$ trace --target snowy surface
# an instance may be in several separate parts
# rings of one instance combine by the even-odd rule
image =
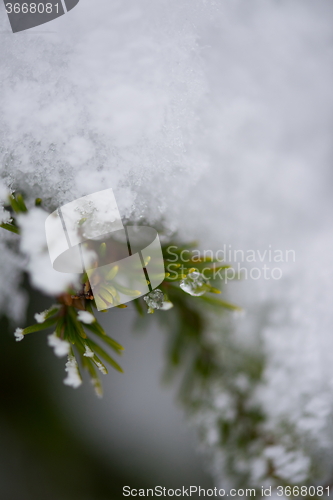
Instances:
[[[71,13],[42,28],[12,36],[1,4],[0,142],[1,174],[9,186],[27,193],[29,202],[40,196],[48,209],[106,187],[113,187],[123,217],[146,218],[152,223],[162,220],[168,232],[178,230],[181,238],[200,239],[202,247],[218,250],[225,244],[243,250],[294,249],[296,261],[281,264],[283,275],[280,280],[249,280],[228,285],[230,297],[247,310],[246,317],[235,319],[236,334],[243,343],[260,343],[267,358],[264,380],[256,395],[270,419],[271,428],[277,429],[287,417],[298,433],[309,435],[315,452],[332,450],[333,436],[329,429],[333,412],[332,211],[332,124],[333,118],[332,3],[327,0],[188,1],[132,1],[125,3],[99,0],[97,9],[87,0],[82,0]],[[24,298],[16,292],[20,269],[32,266],[8,251],[1,240],[0,280],[0,302],[6,311],[17,316],[23,310]],[[283,474],[289,457],[277,448],[269,450]],[[295,478],[308,464],[305,456],[293,460]],[[15,241],[16,235],[0,236]],[[328,474],[332,464],[325,459]],[[45,283],[45,292],[52,292]]]

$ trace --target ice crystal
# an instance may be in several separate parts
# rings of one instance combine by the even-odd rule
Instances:
[[[85,344],[85,351],[84,356],[91,358],[95,357],[94,356],[94,353],[87,344],[86,346]]]
[[[47,310],[41,313],[36,313],[34,316],[38,324],[39,323],[43,323],[45,321],[46,315],[48,311]]]
[[[66,341],[59,338],[56,334],[57,333],[54,333],[48,336],[48,345],[54,349],[54,352],[56,356],[61,357],[68,355],[70,350],[70,346],[69,342]]]
[[[101,372],[101,373],[106,374],[107,374],[107,371],[104,365],[101,363],[97,361],[96,360],[96,364],[98,368]]]
[[[206,291],[205,286],[208,282],[201,273],[196,271],[192,271],[180,282],[180,286],[182,290],[189,294],[193,296],[199,296],[203,295]]]
[[[164,300],[164,293],[159,289],[155,289],[144,297],[144,299],[147,304],[149,308],[148,311],[151,312],[156,309],[158,309],[162,308]]]
[[[17,328],[14,333],[14,335],[16,339],[16,341],[20,341],[24,339],[23,330],[24,329],[18,328]]]
[[[165,297],[162,305],[160,308],[162,310],[166,311],[172,308],[173,307],[173,303],[171,301],[167,300],[166,301]]]
[[[68,361],[66,362],[66,366],[65,371],[67,372],[67,376],[64,380],[64,384],[72,387],[75,388],[79,387],[82,383],[82,380],[78,370],[78,366],[75,358],[70,352],[68,355]]]

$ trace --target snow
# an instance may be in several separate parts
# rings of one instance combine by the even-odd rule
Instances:
[[[37,207],[31,209],[25,214],[21,214],[17,217],[17,221],[21,229],[20,248],[23,253],[29,258],[25,268],[29,271],[31,281],[34,286],[49,295],[58,295],[64,292],[68,287],[78,285],[79,275],[68,273],[59,273],[52,268],[50,257],[46,241],[45,226],[45,221],[49,214],[42,209]]]
[[[70,352],[68,355],[68,359],[66,363],[66,366],[65,371],[67,372],[67,376],[64,380],[64,384],[74,388],[78,388],[82,383],[82,380],[78,370],[78,366],[75,358]]]
[[[17,342],[23,340],[24,338],[23,329],[19,328],[17,328],[14,333],[15,338]]]
[[[105,375],[107,374],[107,371],[104,365],[98,361],[96,361],[96,364],[98,368],[101,372],[102,373]],[[88,353],[88,352],[89,351],[85,352]]]
[[[70,346],[69,342],[66,341],[59,338],[56,334],[57,333],[54,333],[48,336],[48,345],[54,348],[54,352],[56,356],[61,357],[68,355],[70,350]]]
[[[82,310],[78,311],[78,317],[79,321],[84,322],[82,323],[90,324],[94,322],[95,321],[95,317],[90,313],[87,311],[80,311]]]
[[[287,482],[300,483],[306,480],[310,466],[310,462],[309,458],[304,456],[300,453],[294,452],[287,452],[282,446],[278,445],[279,446],[271,446],[266,448],[265,453],[265,457],[272,459],[273,465],[275,468],[278,476]]]
[[[46,311],[45,311],[41,313],[36,313],[34,316],[38,324],[39,323],[43,323],[45,321],[46,315],[48,311],[47,309]]]
[[[91,358],[93,358],[95,356],[93,351],[90,349],[88,345],[85,345],[85,351],[84,356]]]

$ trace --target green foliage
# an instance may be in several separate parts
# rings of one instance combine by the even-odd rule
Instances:
[[[8,231],[12,232],[16,234],[20,234],[20,230],[16,223],[14,215],[16,214],[27,213],[27,208],[22,194],[17,194],[13,193],[8,195],[8,202],[5,208],[10,212],[12,216],[9,222],[0,224],[0,227]]]
[[[209,442],[208,435],[214,428],[217,432],[215,451],[223,448],[223,460],[226,472],[238,488],[254,486],[250,465],[260,458],[264,468],[262,479],[270,484],[287,485],[270,460],[265,458],[264,452],[267,447],[285,443],[281,436],[288,437],[287,450],[306,450],[306,443],[298,437],[289,421],[280,432],[267,427],[266,417],[255,395],[262,381],[265,357],[259,346],[255,352],[238,344],[231,326],[225,320],[231,312],[241,311],[238,306],[223,300],[223,291],[220,286],[230,266],[199,253],[196,249],[197,243],[179,245],[170,243],[162,248],[166,273],[158,289],[145,295],[146,303],[138,291],[125,288],[117,282],[118,267],[114,265],[105,278],[95,275],[94,294],[104,301],[106,309],[111,306],[126,308],[121,302],[119,292],[132,297],[137,315],[137,322],[148,322],[147,312],[157,312],[156,317],[167,331],[168,341],[166,371],[166,377],[179,376],[179,397],[189,415],[201,415],[199,430],[203,442]],[[111,354],[122,355],[123,347],[102,328],[95,315],[96,306],[89,282],[94,276],[93,271],[88,278],[86,272],[81,277],[82,291],[70,290],[56,298],[58,304],[38,316],[37,323],[15,333],[17,340],[28,334],[52,328],[57,341],[69,342],[69,361],[73,356],[81,369],[85,369],[90,376],[97,395],[102,396],[100,373],[107,374],[107,365],[122,373],[122,368]],[[20,234],[14,215],[28,211],[23,198],[20,194],[11,194],[7,205],[12,215],[11,221],[0,225],[3,229]],[[184,292],[184,282],[195,271],[205,278],[200,287],[201,296]],[[96,269],[107,257],[107,246],[104,242],[98,247]],[[215,391],[227,401],[226,407],[213,406]],[[216,329],[212,328],[212,317],[221,316]],[[312,464],[309,476],[315,477],[315,465]],[[35,202],[36,207],[42,203],[38,197]],[[81,312],[90,313],[84,319]],[[312,484],[306,479],[303,484]],[[147,257],[145,267],[150,263]],[[213,330],[214,341],[210,336]],[[148,297],[155,292],[155,296]]]
[[[194,250],[196,242],[180,245],[164,245],[162,249],[166,268],[164,279],[159,288],[161,299],[166,308],[174,307],[174,312],[163,311],[159,312],[160,319],[164,324],[165,314],[171,314],[175,320],[169,348],[169,356],[170,366],[177,367],[187,365],[182,392],[188,396],[190,391],[191,380],[195,381],[194,372],[198,373],[203,381],[208,380],[211,373],[215,368],[214,354],[204,342],[204,320],[200,305],[205,303],[217,311],[230,310],[240,310],[237,306],[216,298],[213,294],[220,294],[221,290],[211,285],[208,279],[214,279],[215,273],[230,268],[211,258],[198,255],[194,258],[182,259],[184,251],[190,252]],[[92,378],[97,393],[101,395],[101,383],[97,372],[108,372],[101,359],[118,371],[123,371],[107,350],[110,349],[120,356],[124,348],[107,334],[97,320],[95,314],[96,305],[89,281],[96,279],[94,294],[104,301],[106,309],[112,305],[122,308],[126,307],[120,300],[119,292],[134,298],[141,295],[139,291],[126,288],[117,282],[118,267],[114,265],[102,281],[96,270],[96,278],[93,271],[89,277],[84,273],[81,280],[83,289],[78,292],[71,290],[56,298],[59,305],[40,315],[41,321],[22,330],[22,336],[54,327],[56,338],[70,343],[72,353],[79,365],[87,370]],[[201,289],[206,294],[194,298],[180,288],[181,281],[194,271],[205,272],[207,278]],[[14,214],[26,213],[27,209],[23,196],[19,194],[11,194],[8,199],[10,211]],[[147,306],[140,296],[133,303],[139,316],[144,316]],[[102,262],[107,256],[107,246],[103,241],[98,248],[98,257]],[[11,223],[1,225],[5,229],[18,233],[20,232],[13,218]],[[80,320],[80,310],[91,314],[91,320],[84,323]],[[160,304],[152,305],[147,303],[149,313],[160,308]],[[39,206],[43,200],[37,198],[34,205]],[[144,265],[148,265],[150,260],[148,256]],[[170,247],[174,252],[170,255]]]
[[[110,348],[120,356],[124,348],[119,343],[107,335],[94,316],[93,323],[84,323],[80,320],[77,308],[61,303],[65,299],[60,296],[59,301],[61,305],[44,313],[44,321],[26,328],[22,332],[23,335],[40,331],[55,327],[55,334],[60,340],[69,342],[73,347],[71,352],[83,367],[87,369],[89,373],[92,377],[97,394],[101,396],[102,390],[102,386],[99,379],[98,370],[105,374],[107,370],[100,358],[102,358],[111,366],[118,371],[123,372],[121,368],[108,352],[106,348]],[[93,310],[90,304],[86,307],[86,311],[93,315]],[[97,372],[92,365],[97,366]],[[92,354],[87,357],[87,352]],[[97,343],[98,339],[102,344]],[[86,330],[88,330],[89,336]]]
[[[16,234],[20,234],[20,232],[18,227],[12,223],[2,223],[1,222],[0,227]]]

